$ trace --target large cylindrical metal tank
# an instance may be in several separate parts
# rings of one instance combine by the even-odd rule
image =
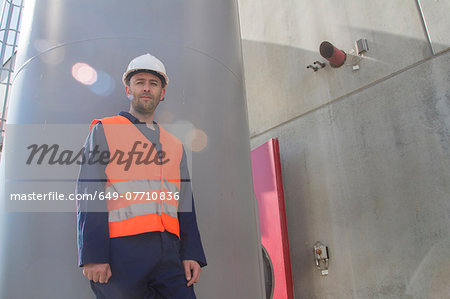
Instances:
[[[149,52],[164,61],[170,80],[165,101],[159,105],[156,116],[158,122],[182,126],[181,134],[191,141],[189,159],[199,227],[209,265],[204,270],[196,290],[198,298],[262,298],[264,291],[261,263],[261,252],[251,178],[249,135],[243,77],[237,3],[232,0],[192,0],[186,1],[146,0],[126,1],[112,0],[26,0],[15,73],[10,102],[4,152],[2,158],[0,226],[0,298],[93,298],[87,281],[77,266],[75,201],[62,203],[37,201],[26,201],[11,205],[11,193],[68,192],[74,189],[78,166],[55,168],[51,165],[27,164],[24,158],[30,153],[29,145],[36,142],[49,143],[59,139],[62,148],[69,143],[83,145],[91,119],[114,115],[130,107],[120,78],[132,58]]]

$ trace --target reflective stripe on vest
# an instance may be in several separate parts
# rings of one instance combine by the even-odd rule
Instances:
[[[177,215],[179,194],[180,190],[180,164],[182,156],[182,144],[178,139],[160,127],[160,142],[165,155],[161,161],[165,162],[161,165],[160,160],[147,159],[145,163],[135,163],[138,159],[143,160],[147,153],[156,155],[156,150],[148,139],[140,132],[138,128],[125,117],[119,115],[101,119],[109,149],[111,162],[106,167],[107,182],[105,186],[105,193],[111,196],[107,203],[109,215],[109,232],[111,238],[131,235],[154,231],[162,231],[166,230],[179,236],[179,225]],[[91,127],[100,120],[94,120]],[[113,158],[115,153],[117,153],[115,161]],[[134,160],[127,161],[130,156]],[[138,151],[143,153],[139,157]]]
[[[110,211],[109,214],[109,222],[123,221],[124,220],[129,219],[133,217],[140,216],[148,214],[156,214],[161,215],[161,205],[163,208],[162,212],[171,217],[177,218],[177,207],[170,205],[162,205],[156,202],[147,202],[145,203],[133,204],[126,207]]]

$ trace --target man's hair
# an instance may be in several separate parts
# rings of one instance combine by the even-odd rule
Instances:
[[[132,76],[138,73],[143,72],[149,73],[154,75],[158,77],[161,81],[162,85],[162,88],[164,88],[166,84],[165,78],[160,74],[157,72],[152,70],[140,69],[138,70],[136,70],[128,74],[125,80],[126,85],[130,86],[130,80]]]

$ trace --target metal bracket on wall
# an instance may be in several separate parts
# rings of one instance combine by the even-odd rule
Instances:
[[[312,64],[316,65],[316,64],[320,66],[320,68],[324,68],[326,65],[326,64],[319,61],[316,61]]]
[[[314,246],[314,254],[315,264],[318,269],[321,270],[321,275],[324,276],[328,275],[329,255],[328,251],[328,247],[317,241]]]
[[[312,65],[309,65],[305,68],[309,69],[310,68],[314,70],[315,73],[319,68]]]
[[[310,68],[314,70],[315,73],[318,69],[324,68],[326,65],[326,64],[319,61],[315,61],[311,66],[311,64],[307,66],[307,70],[308,69]]]

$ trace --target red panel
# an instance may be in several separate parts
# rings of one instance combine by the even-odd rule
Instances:
[[[261,235],[261,242],[266,249],[272,261],[274,270],[274,299],[293,299],[293,289],[288,236],[285,207],[279,151],[278,143],[278,139],[272,139],[251,152],[253,180],[254,190],[258,204]]]

